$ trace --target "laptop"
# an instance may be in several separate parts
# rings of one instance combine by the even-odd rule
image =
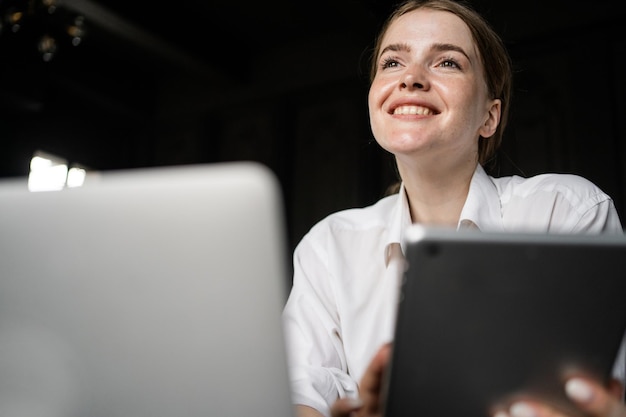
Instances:
[[[626,326],[626,236],[559,235],[462,231],[415,226],[408,231],[404,244],[408,266],[402,286],[392,356],[385,383],[385,417],[416,415],[433,417],[462,415],[466,417],[488,417],[518,399],[538,399],[569,415],[580,416],[581,412],[568,400],[563,391],[564,378],[575,375],[590,376],[606,383],[610,377]]]
[[[50,417],[72,416],[121,417],[293,416],[288,379],[281,316],[287,293],[285,232],[280,186],[270,170],[253,162],[228,163],[110,171],[88,176],[83,187],[52,192],[27,192],[26,179],[7,179],[0,183],[0,415]]]

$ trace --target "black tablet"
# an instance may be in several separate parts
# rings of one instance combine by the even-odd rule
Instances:
[[[626,326],[626,236],[557,235],[460,231],[412,226],[405,238],[405,252],[408,264],[401,290],[392,356],[385,383],[385,417],[417,416],[426,417],[486,417],[515,400],[525,398],[539,399],[571,415],[581,414],[563,393],[564,379],[572,375],[590,376],[604,382],[608,381]]]

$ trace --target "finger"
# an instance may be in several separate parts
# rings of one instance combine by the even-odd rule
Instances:
[[[331,417],[348,417],[352,415],[352,413],[357,411],[363,406],[363,402],[358,398],[341,398],[334,403],[331,407]]]
[[[615,394],[615,389],[609,390],[594,382],[581,378],[572,378],[566,382],[565,391],[568,396],[581,410],[585,411],[587,415],[597,417],[626,417],[626,407],[618,400],[619,396]],[[565,417],[563,414],[543,404],[530,401],[520,401],[512,405],[509,410],[510,417]],[[618,384],[617,388],[621,388]]]
[[[539,403],[528,401],[520,401],[511,405],[509,409],[509,413],[511,417],[567,417],[554,409],[545,405]]]
[[[360,388],[360,394],[364,404],[366,415],[373,415],[379,413],[381,405],[380,400],[383,376],[389,360],[391,349],[391,344],[386,344],[378,351],[370,363],[361,381]]]
[[[621,402],[623,402],[624,398],[624,386],[622,382],[618,379],[612,378],[609,382],[608,386],[608,390],[609,394]]]
[[[609,391],[598,384],[582,378],[572,378],[566,382],[565,391],[569,398],[573,400],[580,408],[593,416],[602,417],[626,417],[626,409],[616,396],[615,389]]]

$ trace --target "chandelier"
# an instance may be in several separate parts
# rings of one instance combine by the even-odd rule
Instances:
[[[59,6],[57,0],[0,0],[0,48],[13,50],[22,55],[36,54],[45,62],[51,61],[59,52],[63,48],[70,48],[79,46],[83,40],[85,33],[85,18],[81,15],[70,11],[63,7]]]

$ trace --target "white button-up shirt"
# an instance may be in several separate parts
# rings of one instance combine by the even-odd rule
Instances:
[[[315,225],[298,245],[294,253],[294,269],[293,286],[283,313],[286,334],[294,402],[314,408],[329,416],[329,407],[338,397],[358,395],[357,385],[374,354],[380,346],[392,340],[395,323],[396,302],[404,269],[404,259],[401,246],[404,232],[411,223],[409,208],[405,192],[402,187],[398,194],[384,198],[370,207],[345,210],[332,214]],[[473,227],[485,231],[525,231],[559,233],[624,233],[613,201],[595,185],[580,176],[560,174],[544,174],[529,178],[516,177],[490,178],[479,164],[471,181],[468,196],[459,219],[458,228]]]

